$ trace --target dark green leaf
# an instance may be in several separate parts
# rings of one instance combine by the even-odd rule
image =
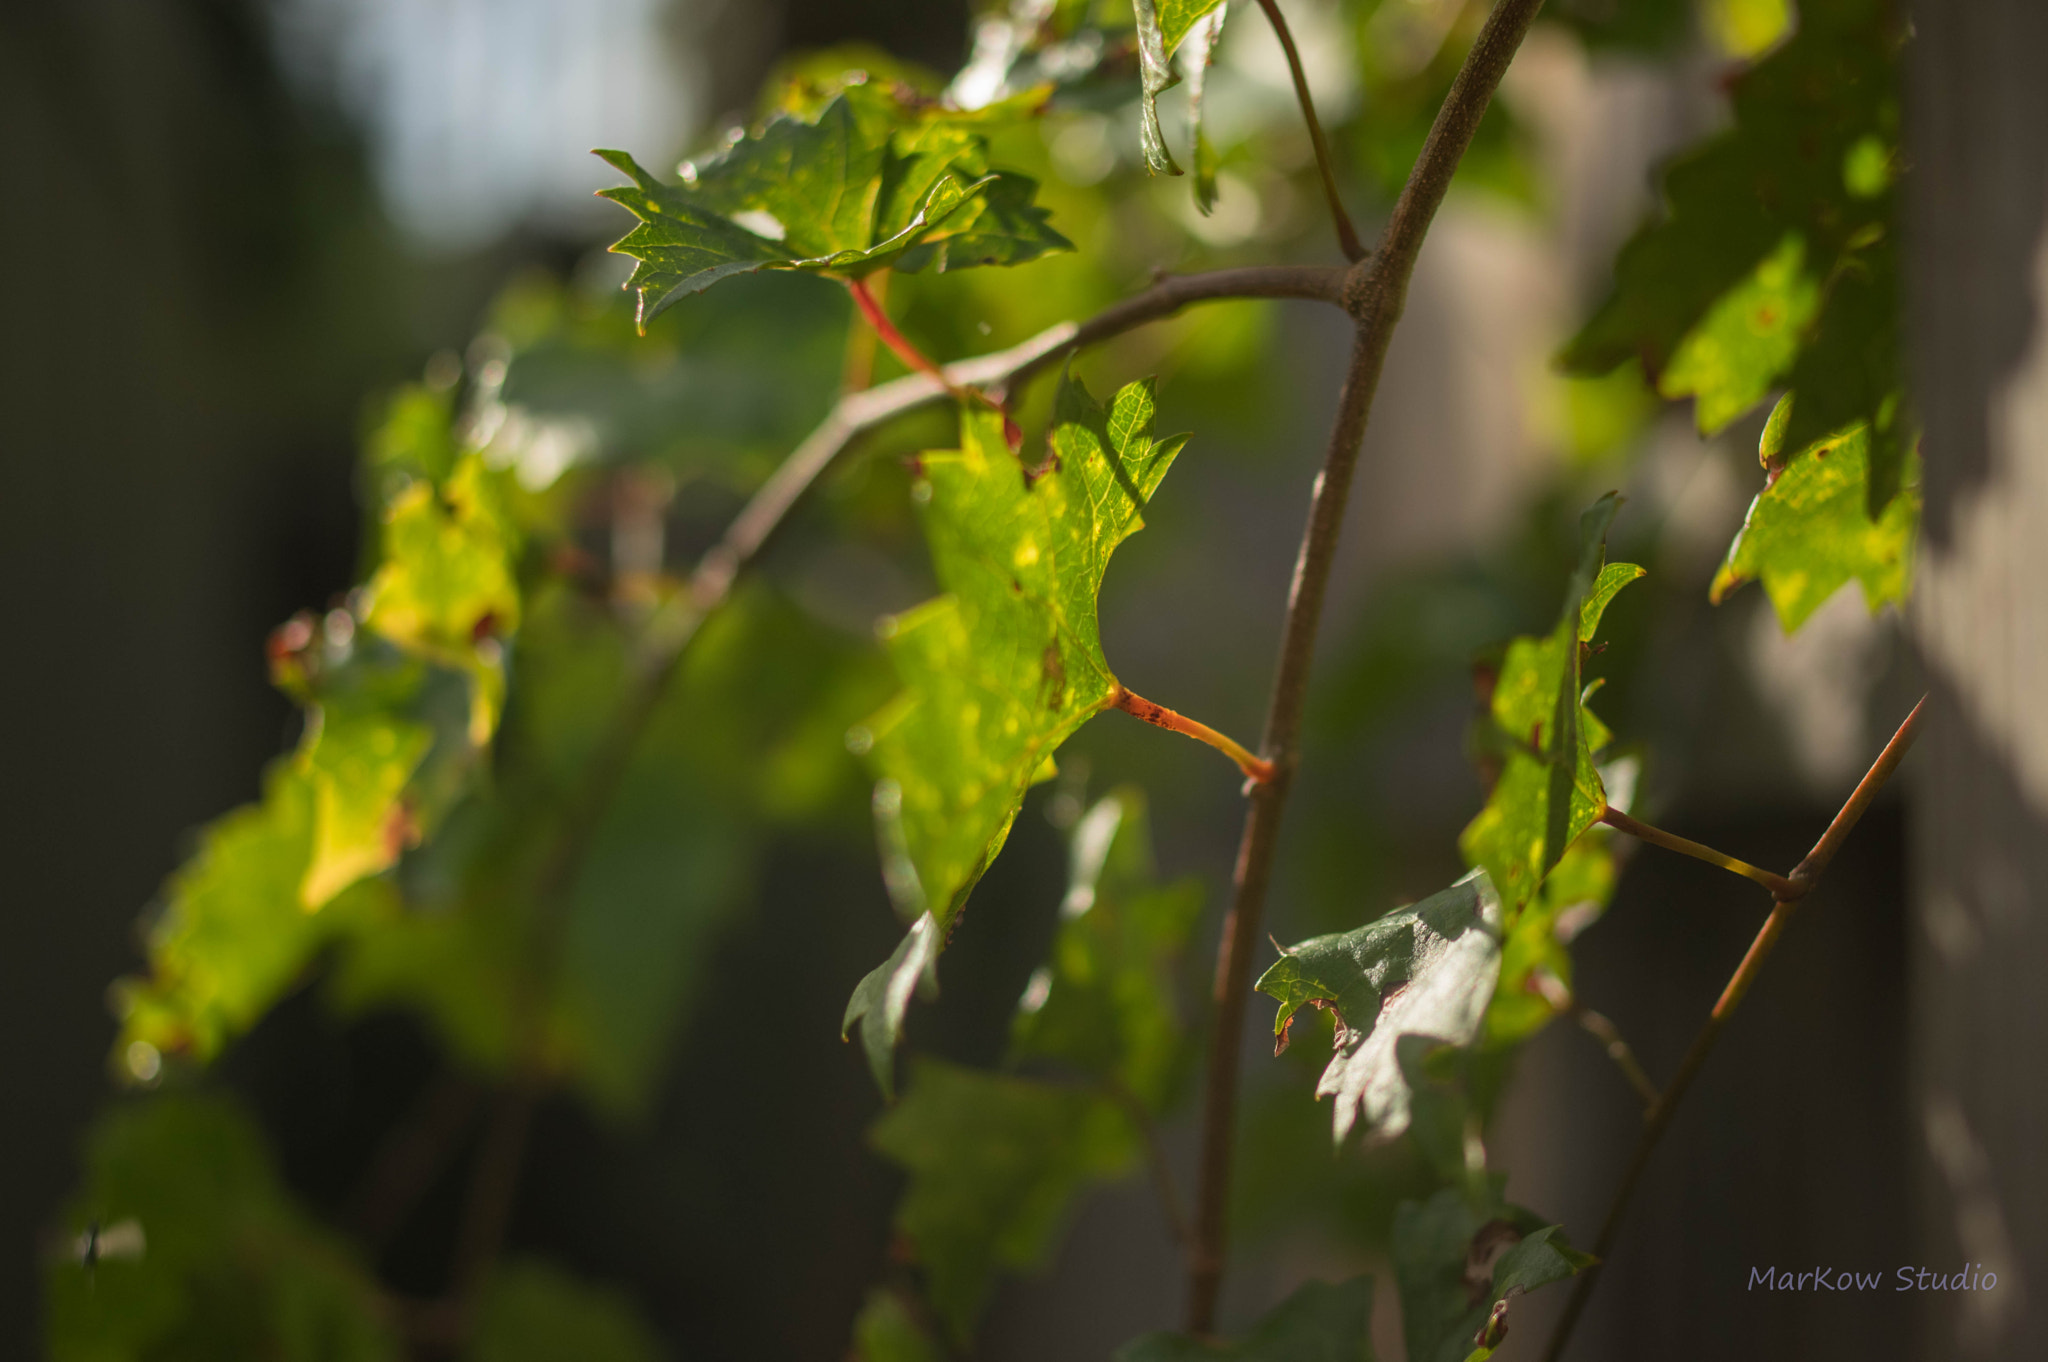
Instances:
[[[1399,1063],[1398,1044],[1404,1036],[1425,1035],[1453,1045],[1465,1045],[1476,1037],[1499,975],[1502,905],[1485,870],[1475,870],[1448,889],[1350,932],[1314,938],[1289,948],[1257,982],[1257,988],[1280,1001],[1274,1030],[1284,1048],[1296,1010],[1307,1004],[1333,1013],[1335,1054],[1318,1082],[1316,1096],[1335,1095],[1334,1136],[1341,1143],[1362,1114],[1369,1137],[1381,1141],[1399,1136],[1411,1123],[1411,1089]]]
[[[294,1206],[279,1182],[258,1131],[223,1100],[174,1093],[118,1106],[97,1122],[87,1142],[84,1186],[67,1207],[62,1224],[68,1238],[98,1233],[103,1249],[90,1267],[68,1242],[45,1268],[46,1337],[52,1362],[90,1362],[143,1357],[262,1357],[287,1362],[396,1362],[403,1354],[374,1281],[342,1244],[316,1227]]]
[[[1374,1283],[1368,1275],[1337,1284],[1308,1281],[1266,1315],[1244,1338],[1233,1342],[1211,1342],[1163,1332],[1142,1337],[1117,1350],[1113,1362],[1373,1362],[1370,1333]]]
[[[1797,34],[1733,82],[1734,126],[1670,165],[1663,179],[1667,214],[1632,238],[1616,262],[1616,291],[1566,349],[1562,361],[1580,373],[1599,373],[1639,356],[1666,397],[1696,396],[1699,428],[1710,433],[1754,406],[1785,381],[1803,396],[1801,426],[1788,435],[1789,448],[1802,449],[1859,421],[1881,432],[1869,494],[1874,517],[1897,487],[1909,427],[1902,410],[1891,165],[1898,120],[1898,52],[1903,36],[1891,7],[1873,0],[1811,0],[1800,8]]]
[[[1163,888],[1154,883],[1142,792],[1126,787],[1099,800],[1074,826],[1070,848],[1071,877],[1050,961],[1034,975],[1014,1021],[1010,1051],[1012,1063],[1051,1059],[1089,1077],[1116,1083],[1151,1110],[1162,1106],[1179,1069],[1184,1031],[1174,1000],[1174,966],[1200,914],[1201,886],[1192,880]]]
[[[879,86],[849,85],[810,118],[781,113],[710,160],[685,165],[682,185],[663,184],[622,151],[597,153],[634,181],[631,186],[601,191],[639,217],[642,223],[612,248],[639,261],[628,287],[638,293],[641,325],[678,299],[734,275],[771,267],[858,277],[888,266],[954,268],[987,263],[1012,264],[1071,247],[1031,204],[1031,181],[990,174],[982,131],[990,117],[951,111]]]
[[[914,1060],[906,1093],[870,1132],[873,1147],[910,1172],[909,1185],[897,1211],[896,1225],[925,1268],[931,1302],[957,1338],[966,1339],[998,1268],[1025,1269],[1043,1262],[1074,1194],[1090,1183],[1121,1174],[1133,1161],[1139,1147],[1128,1118],[1114,1100],[1093,1091],[980,1072],[931,1059]]]
[[[1089,718],[1113,702],[1119,686],[1102,653],[1096,617],[1097,593],[1115,545],[1142,526],[1141,512],[1186,440],[1153,438],[1154,397],[1149,381],[1127,385],[1105,410],[1071,377],[1056,398],[1052,467],[1030,478],[1008,450],[999,416],[975,407],[962,409],[960,450],[925,454],[917,496],[937,578],[948,595],[883,623],[881,631],[907,690],[856,735],[880,777],[875,802],[886,876],[899,914],[907,924],[931,915],[934,939],[920,949],[935,954],[975,883],[1000,849],[1029,786],[1052,773],[1052,753]],[[861,1019],[868,1054],[886,1056],[895,1044],[911,983],[887,966],[864,980],[847,1014],[847,1026]]]
[[[1546,1225],[1531,1212],[1499,1202],[1496,1182],[1489,1197],[1476,1204],[1456,1190],[1445,1189],[1424,1202],[1404,1202],[1396,1213],[1392,1236],[1392,1255],[1402,1302],[1404,1337],[1410,1362],[1462,1362],[1481,1344],[1480,1333],[1503,1301],[1572,1275],[1594,1260],[1570,1247],[1558,1226]],[[1506,1310],[1498,1321],[1504,1332]]]
[[[1786,632],[1795,630],[1850,579],[1859,581],[1871,610],[1904,600],[1910,583],[1912,554],[1920,506],[1916,460],[1908,461],[1908,484],[1890,500],[1875,522],[1868,515],[1871,433],[1861,424],[1834,438],[1821,440],[1788,460],[1781,460],[1782,440],[1792,399],[1789,394],[1774,412],[1763,439],[1763,459],[1772,476],[1754,500],[1710,591],[1716,603],[1744,581],[1760,578]]]
[[[495,1268],[479,1299],[472,1343],[465,1355],[469,1362],[598,1362],[653,1362],[665,1355],[623,1293],[584,1284],[546,1265],[530,1261],[516,1261]]]

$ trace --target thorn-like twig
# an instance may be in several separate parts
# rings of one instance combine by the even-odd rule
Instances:
[[[1813,889],[1823,871],[1913,744],[1926,701],[1922,696],[1813,848],[1786,879],[1798,893],[1778,900],[1691,1045],[1671,1083],[1654,1101],[1633,1157],[1616,1192],[1593,1251],[1596,1263],[1580,1274],[1569,1302],[1553,1333],[1543,1362],[1557,1362],[1598,1281],[1599,1263],[1610,1255],[1634,1192],[1677,1107],[1776,944],[1801,899]]]
[[[1119,684],[1111,703],[1114,707],[1153,725],[1191,737],[1223,753],[1232,759],[1252,782],[1262,784],[1272,780],[1275,772],[1272,763],[1258,757],[1236,741],[1210,727],[1142,697]]]
[[[1777,901],[1788,901],[1802,896],[1807,890],[1792,879],[1764,870],[1714,849],[1640,821],[1611,806],[1602,811],[1599,821],[1642,841],[1695,858],[1751,880],[1769,890]]]

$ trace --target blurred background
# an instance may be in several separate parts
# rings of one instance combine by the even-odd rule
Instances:
[[[264,638],[296,609],[327,609],[356,582],[365,544],[356,449],[395,384],[494,373],[508,405],[618,476],[591,503],[594,535],[654,506],[661,563],[685,566],[829,403],[843,373],[844,298],[813,279],[758,279],[682,305],[634,341],[615,208],[591,195],[618,178],[586,149],[618,145],[663,168],[755,114],[761,82],[791,55],[854,44],[950,74],[1002,21],[951,0],[74,0],[0,17],[0,388],[5,631],[7,938],[0,950],[0,1033],[9,1037],[0,1156],[0,1353],[41,1357],[41,1280],[93,1117],[114,1103],[108,985],[139,967],[138,918],[209,819],[258,795],[261,769],[297,738],[296,707],[266,681]],[[1782,3],[1588,3],[1556,7],[1529,40],[1425,250],[1369,434],[1319,657],[1305,764],[1269,923],[1281,941],[1348,926],[1447,883],[1481,790],[1463,755],[1474,655],[1553,616],[1579,507],[1613,486],[1628,494],[1611,552],[1652,572],[1612,608],[1602,716],[1645,760],[1639,805],[1659,822],[1766,866],[1796,862],[1918,690],[1899,626],[1846,591],[1788,640],[1755,589],[1710,608],[1705,588],[1754,490],[1761,413],[1710,441],[1634,376],[1567,382],[1548,361],[1607,288],[1614,249],[1653,206],[1651,168],[1726,120],[1720,75],[1783,30]],[[766,829],[730,903],[700,926],[644,1098],[622,1113],[564,1094],[542,1103],[512,1206],[507,1243],[632,1302],[666,1356],[840,1358],[865,1291],[888,1272],[896,1172],[864,1143],[881,1100],[837,1024],[848,990],[894,940],[855,767],[825,776],[816,816]],[[1752,1265],[1909,1261],[1916,1180],[1907,1088],[1904,817],[1887,795],[1766,977],[1665,1144],[1581,1338],[1582,1355],[1785,1358],[1898,1356],[1911,1301],[1746,1294]],[[1306,303],[1229,303],[1133,335],[1079,362],[1095,391],[1157,372],[1164,428],[1195,432],[1171,485],[1110,573],[1102,604],[1109,658],[1135,690],[1244,737],[1259,730],[1298,528],[1348,345],[1341,318]],[[1203,217],[1181,183],[1143,175],[1128,81],[1002,141],[1001,160],[1036,174],[1077,254],[1035,267],[1032,287],[994,271],[896,280],[890,306],[926,351],[950,359],[997,348],[1140,288],[1154,270],[1334,257],[1282,61],[1253,12],[1227,27],[1209,97],[1222,197]],[[475,1142],[434,1032],[402,1008],[333,1009],[312,977],[227,1051],[213,1078],[252,1112],[291,1191],[323,1221],[362,1227],[366,1177],[391,1129],[447,1111],[459,1132],[447,1170],[365,1250],[397,1292],[438,1291]],[[916,1050],[986,1065],[1051,934],[1066,875],[1058,800],[1132,781],[1148,791],[1160,874],[1206,887],[1197,958],[1215,941],[1241,811],[1234,777],[1212,754],[1107,715],[1063,752],[1064,784],[1035,794],[946,956],[942,999],[912,1015]],[[1274,1062],[1254,1006],[1237,1261],[1224,1312],[1241,1323],[1306,1278],[1385,1268],[1389,1216],[1427,1177],[1396,1151],[1331,1156],[1311,1045]],[[1637,855],[1580,954],[1579,995],[1615,1020],[1653,1074],[1670,1074],[1763,907],[1692,861]],[[1457,0],[1287,4],[1361,224],[1383,217],[1469,31]],[[871,620],[931,594],[901,459],[949,433],[933,414],[865,440],[764,557],[759,579],[834,648],[872,654]],[[977,1356],[1095,1358],[1180,1314],[1181,1266],[1141,1179],[1088,1198],[1047,1271],[1004,1283]],[[1635,1101],[1585,1035],[1559,1025],[1534,1041],[1501,1102],[1492,1144],[1514,1197],[1589,1240],[1637,1129]],[[1530,1356],[1559,1300],[1534,1299],[1508,1356]],[[1164,1130],[1170,1161],[1191,1168],[1194,1128],[1184,1113]],[[1390,1286],[1375,1326],[1384,1357],[1400,1355]]]

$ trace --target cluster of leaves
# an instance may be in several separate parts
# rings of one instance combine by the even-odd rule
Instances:
[[[1795,629],[1846,581],[1858,579],[1872,608],[1903,599],[1918,511],[1915,428],[1903,386],[1896,200],[1899,124],[1898,59],[1904,24],[1884,0],[1807,0],[1792,38],[1731,81],[1734,126],[1673,162],[1663,175],[1667,214],[1628,242],[1617,261],[1615,292],[1564,350],[1564,365],[1589,376],[1637,360],[1667,398],[1692,397],[1701,433],[1717,431],[1784,388],[1761,453],[1767,479],[1713,589],[1717,600],[1744,580],[1761,578],[1786,630]]]
[[[997,415],[963,407],[960,450],[925,454],[917,493],[938,580],[948,595],[883,623],[880,630],[907,690],[856,736],[878,772],[875,806],[891,897],[910,931],[891,958],[862,981],[847,1009],[846,1026],[860,1020],[866,1052],[885,1091],[890,1087],[889,1064],[911,994],[929,973],[969,893],[1000,849],[1030,786],[1054,773],[1053,753],[1086,720],[1113,704],[1121,688],[1103,656],[1095,604],[1111,552],[1142,525],[1141,512],[1185,443],[1185,437],[1155,438],[1153,386],[1137,381],[1120,390],[1105,409],[1070,375],[1057,398],[1047,467],[1027,471],[1010,453]]]
[[[1127,787],[1101,798],[1074,823],[1070,835],[1070,876],[1049,961],[1035,972],[1015,1011],[1004,1069],[993,1073],[929,1058],[914,1060],[904,1095],[871,1130],[872,1146],[910,1175],[895,1221],[901,1240],[922,1270],[930,1313],[955,1342],[967,1342],[998,1268],[1025,1269],[1043,1261],[1074,1197],[1088,1186],[1124,1175],[1146,1149],[1150,1124],[1177,1095],[1192,1050],[1176,1001],[1179,960],[1199,914],[1202,893],[1194,882],[1155,883],[1142,795]],[[905,1296],[884,1289],[871,1299],[860,1333],[880,1333]],[[917,1354],[874,1344],[863,1354],[869,1362],[891,1362]]]
[[[1124,29],[1080,3],[1018,3],[997,42],[945,91],[909,68],[825,61],[793,70],[753,126],[667,184],[622,152],[601,153],[633,183],[606,193],[640,220],[625,239],[638,330],[678,300],[730,280],[650,343],[543,284],[508,293],[462,415],[445,389],[409,388],[392,401],[365,451],[365,489],[379,529],[360,587],[329,612],[291,620],[272,641],[274,678],[306,711],[302,738],[266,775],[262,801],[219,820],[169,886],[149,937],[148,973],[120,986],[119,1067],[146,1083],[196,1070],[308,978],[345,1012],[396,1006],[427,1019],[457,1065],[492,1078],[564,1084],[613,1114],[642,1105],[723,922],[744,900],[772,838],[860,801],[848,746],[868,761],[883,878],[906,935],[845,1008],[879,1087],[892,1092],[906,1015],[1033,788],[1054,775],[1059,747],[1123,694],[1101,640],[1096,604],[1111,554],[1137,528],[1187,437],[1158,435],[1152,380],[1098,400],[1072,375],[1057,386],[1039,464],[1014,455],[1001,413],[963,402],[955,447],[917,456],[911,493],[941,597],[882,621],[879,651],[833,633],[772,588],[745,586],[707,620],[662,555],[593,554],[594,504],[653,500],[689,478],[744,489],[823,415],[839,382],[843,299],[775,290],[774,273],[863,279],[1035,261],[1070,249],[1027,175],[992,169],[995,140],[1135,54],[1142,159],[1176,174],[1157,97],[1180,78],[1200,88],[1226,12],[1218,0],[1138,0]],[[1785,388],[1762,438],[1768,479],[1714,589],[1760,577],[1789,629],[1853,576],[1874,606],[1904,595],[1916,509],[1910,415],[1900,394],[1893,194],[1898,28],[1878,0],[1809,0],[1796,35],[1734,81],[1735,126],[1670,168],[1667,213],[1623,251],[1615,293],[1564,355],[1586,375],[1632,362],[1715,431]],[[1333,1021],[1333,1054],[1315,1089],[1332,1098],[1335,1142],[1409,1140],[1441,1189],[1400,1205],[1391,1244],[1410,1362],[1488,1355],[1517,1297],[1586,1267],[1559,1227],[1509,1203],[1483,1143],[1485,1108],[1513,1049],[1551,1019],[1572,981],[1568,942],[1605,908],[1616,874],[1602,812],[1627,804],[1633,766],[1613,759],[1585,671],[1609,602],[1643,570],[1604,561],[1612,494],[1582,516],[1578,559],[1554,628],[1510,641],[1490,665],[1473,741],[1488,797],[1458,843],[1470,873],[1421,902],[1285,949],[1257,985],[1277,1000],[1280,1047],[1305,1006]],[[1200,892],[1155,883],[1140,794],[1123,787],[1076,818],[1056,939],[1017,1007],[1003,1064],[989,1071],[919,1056],[869,1140],[909,1178],[895,1218],[906,1271],[870,1296],[853,1336],[866,1362],[936,1360],[969,1340],[998,1274],[1043,1262],[1077,1196],[1158,1157],[1151,1123],[1171,1113],[1199,1047],[1177,999]],[[121,1107],[101,1127],[69,1224],[147,1226],[145,1257],[51,1269],[52,1345],[62,1358],[203,1352],[396,1357],[406,1324],[348,1248],[291,1205],[250,1125],[227,1104],[183,1089]],[[1338,131],[1369,180],[1397,185],[1477,25],[1477,7],[1364,4],[1354,13],[1372,111]],[[500,1265],[477,1300],[466,1356],[642,1359],[654,1350],[628,1309],[537,1264]],[[1146,1335],[1120,1361],[1367,1359],[1372,1282],[1308,1283],[1234,1341]],[[1656,47],[1684,14],[1662,3],[1563,16],[1591,40]],[[1467,175],[1511,187],[1520,171],[1511,119],[1485,121]],[[1220,158],[1201,128],[1199,94],[1190,99],[1197,204],[1211,206]]]

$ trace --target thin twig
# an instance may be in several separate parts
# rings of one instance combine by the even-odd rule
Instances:
[[[1805,891],[1791,879],[1759,868],[1700,843],[1694,842],[1633,818],[1609,805],[1600,816],[1600,821],[1642,841],[1695,858],[1753,881],[1770,890],[1775,898],[1781,900],[1796,899]]]
[[[525,1150],[541,1088],[537,1076],[520,1075],[502,1091],[478,1153],[452,1263],[449,1299],[458,1305],[464,1318],[501,1246],[510,1221]]]
[[[1190,1242],[1190,1232],[1183,1201],[1152,1117],[1138,1097],[1120,1082],[1110,1078],[1102,1084],[1102,1089],[1122,1109],[1143,1142],[1155,1194],[1175,1242],[1185,1248]]]
[[[1796,897],[1779,899],[1696,1036],[1671,1083],[1653,1105],[1633,1157],[1616,1192],[1594,1248],[1595,1263],[1580,1274],[1565,1312],[1559,1319],[1545,1354],[1545,1362],[1557,1362],[1598,1281],[1599,1263],[1610,1255],[1634,1192],[1677,1107],[1782,934],[1800,899],[1813,890],[1822,872],[1913,744],[1926,701],[1922,696],[1816,844],[1787,879],[1801,892]]]
[[[1275,0],[1257,0],[1272,26],[1286,58],[1299,104],[1312,141],[1316,161],[1341,249],[1347,260],[1355,262],[1364,258],[1366,252],[1338,193],[1332,159],[1324,132],[1316,113],[1296,44]]]
[[[1204,1099],[1195,1237],[1189,1264],[1188,1332],[1212,1334],[1224,1265],[1240,1049],[1249,978],[1282,815],[1297,760],[1296,750],[1318,623],[1348,495],[1375,390],[1424,237],[1489,101],[1542,0],[1499,0],[1454,80],[1374,254],[1354,264],[1346,275],[1342,302],[1358,324],[1336,416],[1300,545],[1263,743],[1263,756],[1276,767],[1272,781],[1253,785],[1235,873],[1235,891],[1218,952],[1213,994],[1215,1009]]]
[[[1584,1006],[1564,983],[1548,970],[1539,969],[1531,973],[1528,982],[1529,990],[1538,994],[1556,1011],[1568,1017],[1602,1044],[1603,1049],[1644,1102],[1646,1120],[1661,1095],[1613,1022],[1602,1014]]]

